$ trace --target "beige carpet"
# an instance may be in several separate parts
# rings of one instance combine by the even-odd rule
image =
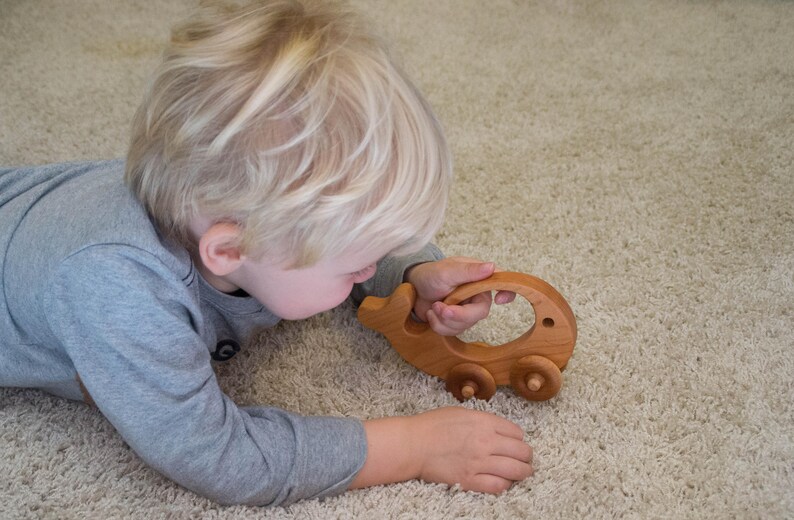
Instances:
[[[554,284],[568,299],[579,321],[579,341],[558,397],[547,403],[528,403],[503,388],[490,403],[475,405],[519,422],[536,450],[536,476],[496,498],[415,482],[354,492],[327,501],[307,501],[285,509],[220,507],[179,487],[145,467],[96,411],[32,391],[0,389],[0,518],[566,518],[793,518],[794,514],[794,63],[794,3],[767,1],[685,1],[359,0],[359,4],[394,42],[406,66],[439,111],[456,156],[457,182],[439,244],[449,253],[492,258],[504,268],[532,273]],[[0,0],[0,164],[31,163],[120,156],[125,150],[127,124],[170,25],[192,1]],[[415,412],[453,403],[440,382],[406,365],[379,335],[360,328],[349,305],[306,322],[286,324],[270,331],[218,371],[225,389],[241,404],[272,404],[308,414],[332,414],[366,418]],[[483,323],[475,334],[498,340],[514,337],[527,329],[526,302]]]

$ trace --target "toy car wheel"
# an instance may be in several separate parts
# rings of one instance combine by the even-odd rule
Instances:
[[[562,384],[562,378],[560,370],[551,360],[542,356],[530,355],[517,360],[511,369],[511,384],[518,394],[528,400],[539,401],[550,399],[558,393]]]
[[[446,377],[446,389],[462,402],[473,397],[487,401],[495,394],[496,388],[495,380],[488,370],[479,365],[472,363],[465,363],[454,366],[449,372]]]

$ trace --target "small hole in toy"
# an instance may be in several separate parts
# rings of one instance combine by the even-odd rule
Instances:
[[[550,328],[554,326],[555,324],[554,320],[552,318],[548,318],[548,317],[542,320],[542,325],[545,327]]]
[[[528,300],[518,295],[512,303],[500,305],[493,303],[490,308],[489,316],[458,336],[459,340],[469,343],[483,343],[493,346],[499,346],[508,343],[517,338],[532,328],[536,320],[534,309]]]

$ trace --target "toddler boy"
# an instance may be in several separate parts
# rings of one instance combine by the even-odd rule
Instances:
[[[126,160],[63,164],[0,170],[0,268],[3,296],[0,300],[0,385],[39,388],[56,395],[94,404],[143,460],[179,484],[222,503],[273,505],[339,493],[349,488],[420,478],[495,493],[532,474],[531,451],[517,425],[489,414],[451,407],[413,416],[361,421],[346,418],[306,417],[270,407],[238,407],[219,389],[210,360],[228,358],[255,328],[272,326],[282,319],[301,319],[335,307],[349,296],[387,295],[404,279],[415,284],[419,296],[414,312],[441,334],[458,334],[488,314],[492,296],[483,293],[456,307],[440,301],[458,285],[492,275],[494,265],[466,259],[446,259],[429,241],[442,223],[451,177],[450,157],[441,129],[427,102],[394,63],[383,45],[341,6],[273,0],[236,8],[204,8],[178,27],[133,122],[131,143]],[[511,300],[510,294],[496,294],[498,304]]]

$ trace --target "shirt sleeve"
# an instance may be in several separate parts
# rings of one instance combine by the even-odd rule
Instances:
[[[423,249],[413,255],[397,257],[387,256],[378,263],[375,276],[363,283],[354,286],[351,296],[355,304],[359,305],[365,297],[370,296],[387,297],[403,282],[405,271],[412,266],[422,263],[444,259],[444,255],[438,247],[433,244],[427,244]]]
[[[83,383],[99,409],[133,449],[150,466],[185,487],[222,504],[285,505],[300,499],[336,494],[345,491],[366,460],[366,437],[360,420],[329,417],[305,417],[279,409],[262,407],[239,408],[220,389],[210,362],[210,354],[199,333],[200,313],[188,297],[184,283],[149,254],[129,247],[98,246],[78,253],[62,262],[45,302],[50,327],[67,351]]]

